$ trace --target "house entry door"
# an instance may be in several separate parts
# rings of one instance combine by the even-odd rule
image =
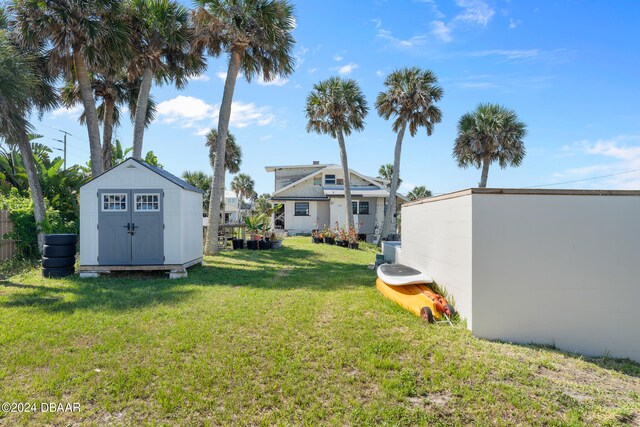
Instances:
[[[148,190],[102,190],[98,192],[99,206],[98,224],[99,236],[99,252],[98,261],[99,265],[151,265],[164,263],[163,228],[163,191],[158,189]]]

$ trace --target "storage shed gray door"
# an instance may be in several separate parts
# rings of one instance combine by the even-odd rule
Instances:
[[[164,263],[163,230],[163,191],[158,189],[150,190],[100,190],[98,194],[99,204],[99,255],[98,264],[103,265],[155,265]]]

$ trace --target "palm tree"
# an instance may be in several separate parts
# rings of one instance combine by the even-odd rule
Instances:
[[[220,221],[219,206],[222,198],[224,185],[224,159],[234,90],[239,70],[249,82],[255,75],[261,75],[266,82],[279,76],[286,77],[294,71],[294,58],[292,53],[294,42],[292,32],[295,27],[293,8],[286,0],[197,0],[198,8],[194,16],[196,33],[193,46],[197,49],[205,49],[210,55],[217,56],[223,52],[229,54],[228,69],[218,119],[218,134],[216,150],[216,160],[213,170],[213,187],[211,196],[208,232],[205,247],[205,255],[217,253],[217,235]]]
[[[350,135],[353,130],[360,131],[364,129],[364,120],[368,112],[367,102],[358,84],[353,79],[342,79],[338,77],[332,77],[314,85],[312,92],[308,96],[306,102],[307,132],[315,132],[319,134],[328,134],[338,141],[344,177],[346,223],[349,228],[354,228],[350,183],[350,175],[344,136]]]
[[[10,36],[8,32],[8,22],[2,9],[0,9],[0,83],[0,136],[6,141],[15,141],[19,149],[26,174],[34,206],[34,215],[36,223],[39,227],[38,236],[38,246],[41,251],[44,243],[44,235],[41,227],[45,220],[46,213],[44,203],[44,198],[31,145],[29,133],[31,126],[27,119],[32,110],[37,109],[41,111],[50,110],[57,105],[58,99],[52,85],[54,80],[46,71],[44,65],[45,61],[40,49],[29,51],[20,47]],[[12,31],[11,36],[16,34]]]
[[[432,196],[432,192],[425,187],[426,186],[415,186],[413,190],[410,191],[407,195],[408,199],[412,201],[419,199],[430,197]]]
[[[67,76],[67,80],[77,79],[80,94],[85,114],[90,148],[92,176],[96,176],[103,172],[102,153],[98,117],[91,82],[90,74],[95,67],[113,62],[123,62],[128,53],[127,44],[129,33],[123,19],[125,15],[120,13],[122,1],[114,0],[100,0],[90,1],[60,0],[55,2],[35,0],[16,0],[13,8],[17,21],[22,43],[32,48],[46,46],[51,70],[60,70]]]
[[[146,126],[147,108],[153,78],[158,83],[174,82],[178,89],[185,87],[190,77],[201,74],[207,68],[200,51],[191,48],[190,43],[193,33],[189,20],[189,10],[173,0],[132,0],[132,27],[134,28],[132,40],[134,55],[129,67],[129,80],[141,79],[141,83],[134,115],[133,157],[141,160],[144,131]]]
[[[239,172],[242,161],[242,149],[237,143],[235,137],[230,133],[228,133],[225,154],[225,171],[234,174]],[[206,144],[209,148],[209,158],[212,168],[214,168],[217,149],[217,136],[218,134],[216,129],[211,129],[206,136]]]
[[[477,168],[483,167],[479,187],[486,187],[490,163],[497,161],[502,169],[508,166],[519,166],[526,154],[523,138],[527,135],[526,124],[519,120],[515,111],[506,108],[497,104],[479,104],[475,111],[464,114],[458,122],[458,132],[453,150],[453,156],[458,162],[458,166],[464,168],[473,165]]]
[[[231,183],[231,189],[238,195],[239,201],[239,211],[240,217],[242,212],[245,197],[252,196],[255,192],[254,190],[255,184],[254,180],[248,175],[243,173],[241,173],[234,177]]]
[[[380,239],[391,232],[392,219],[395,217],[397,205],[396,200],[396,195],[399,184],[401,149],[404,136],[407,126],[412,137],[416,135],[420,127],[425,127],[429,137],[432,133],[435,123],[439,123],[443,117],[441,111],[435,104],[443,95],[443,90],[437,84],[437,76],[430,70],[423,70],[417,67],[398,69],[387,76],[384,83],[387,90],[378,94],[376,101],[376,107],[379,115],[387,120],[393,116],[395,118],[392,128],[397,135],[394,153],[394,160],[388,208],[385,213],[383,228]]]
[[[393,164],[388,163],[390,164],[384,164],[380,166],[378,174],[378,178],[388,181],[387,187],[390,188],[391,183],[393,174]],[[402,182],[402,179],[398,178],[398,186],[400,186]]]
[[[95,98],[102,101],[97,107],[98,120],[103,126],[102,158],[104,171],[115,165],[113,155],[115,148],[112,143],[113,130],[120,125],[121,108],[126,105],[133,123],[141,82],[141,78],[131,82],[123,71],[108,70],[92,74],[92,86]],[[79,87],[76,82],[70,81],[62,88],[61,95],[64,106],[70,107],[81,102]],[[145,127],[154,120],[156,112],[156,104],[152,97],[148,95],[147,100]],[[83,111],[79,118],[81,124],[86,124],[86,115]]]

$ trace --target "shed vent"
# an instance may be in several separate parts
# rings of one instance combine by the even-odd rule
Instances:
[[[133,165],[129,165],[128,167],[127,165],[127,168],[131,168],[135,169],[137,167]]]

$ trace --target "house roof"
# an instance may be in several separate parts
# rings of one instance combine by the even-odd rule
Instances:
[[[330,164],[308,164],[304,165],[294,165],[272,166],[265,166],[265,170],[268,172],[273,172],[280,169],[293,169],[308,168],[321,169],[325,167],[330,166]]]
[[[351,186],[351,195],[354,197],[389,197],[390,193],[388,189],[384,188],[379,188],[363,186]],[[334,196],[344,196],[344,189],[340,186],[328,186],[323,189],[325,195],[329,197]],[[396,197],[404,201],[408,201],[408,199],[404,196],[402,194],[396,193]]]
[[[119,164],[111,168],[99,175],[95,177],[83,184],[83,186],[99,178],[104,175],[124,166],[126,163],[134,162],[143,166],[153,172],[161,176],[167,180],[182,188],[186,190],[195,192],[199,193],[203,193],[203,191],[161,168],[156,166],[151,165],[141,160],[138,160],[130,157],[125,160]]]

